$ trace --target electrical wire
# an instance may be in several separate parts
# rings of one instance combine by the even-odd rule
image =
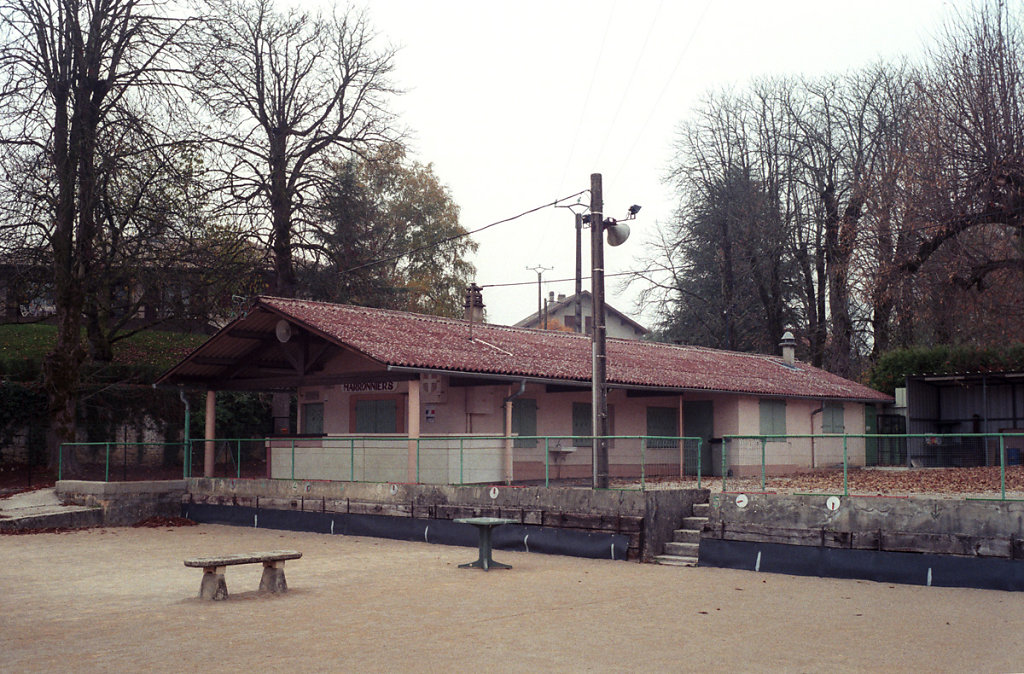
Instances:
[[[590,190],[582,190],[566,197],[557,199],[551,202],[540,205],[513,216],[496,221],[473,230],[449,236],[434,242],[417,247],[389,257],[371,261],[354,267],[339,271],[338,274],[347,274],[380,264],[397,260],[412,254],[425,250],[438,247],[451,241],[478,233],[498,225],[512,221],[546,208],[556,206],[560,203],[578,197]]]
[[[632,71],[627,79],[627,86],[623,88],[620,100],[601,146],[592,165],[597,166],[602,158],[619,116],[629,96],[630,89],[635,81],[636,75],[646,50],[664,4],[664,0],[662,0],[658,5],[651,20],[646,36],[634,62]]]
[[[639,142],[656,111],[660,109],[660,104],[673,80],[677,71],[682,63],[684,58],[700,27],[713,1],[708,0],[704,7],[679,55],[673,68],[653,105],[649,106],[649,113],[636,136],[634,141],[630,147],[612,178],[612,183],[618,178]]]
[[[537,285],[537,281],[524,281],[522,282],[494,283],[495,284],[480,284],[480,289],[491,288]],[[621,276],[646,274],[657,270],[648,269],[644,270],[619,272],[604,274],[604,278],[609,278]],[[542,282],[543,286],[556,283],[575,281],[575,276],[569,278],[551,279]],[[592,278],[591,276],[581,276],[581,280],[588,280]]]

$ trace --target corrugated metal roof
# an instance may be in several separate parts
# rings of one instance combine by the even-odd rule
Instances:
[[[494,325],[395,311],[293,299],[259,297],[254,306],[249,323],[269,330],[281,316],[339,346],[347,346],[386,366],[578,382],[590,381],[592,353],[589,336]],[[805,397],[884,402],[892,398],[867,387],[802,363],[788,368],[780,357],[632,340],[607,339],[608,384],[628,387],[682,389],[793,397]],[[212,375],[211,370],[198,371],[187,364],[196,354],[215,359],[240,347],[236,340],[220,339],[221,334],[230,334],[231,325],[165,375],[157,383],[173,383],[178,375]],[[273,316],[256,317],[261,309],[268,310]]]

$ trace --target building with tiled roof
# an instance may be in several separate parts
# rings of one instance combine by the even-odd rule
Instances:
[[[593,306],[591,292],[583,291],[577,295],[555,295],[551,293],[542,311],[533,313],[515,324],[516,327],[543,329],[551,329],[559,325],[571,331],[589,335],[592,328],[593,314]],[[649,333],[648,329],[611,305],[605,303],[606,333],[608,337],[628,339],[641,339]],[[577,301],[580,315],[577,326]]]
[[[391,481],[485,482],[587,477],[590,473],[591,341],[586,335],[502,326],[388,310],[260,296],[247,311],[157,380],[158,385],[208,390],[290,391],[298,399],[297,433],[272,441],[270,469],[273,476]],[[761,355],[623,339],[608,339],[607,343],[612,475],[624,474],[643,459],[646,475],[701,471],[705,476],[722,471],[722,436],[756,434],[864,433],[866,415],[892,398],[866,387],[785,356]],[[769,441],[767,462],[773,472],[807,469],[840,463],[843,444],[820,439],[807,450],[799,440]],[[740,474],[761,470],[761,442],[727,450],[725,470]],[[865,449],[851,441],[847,450],[854,465]]]

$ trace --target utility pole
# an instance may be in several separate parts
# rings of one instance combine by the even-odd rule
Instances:
[[[594,436],[593,445],[593,488],[609,488],[608,441],[608,419],[606,373],[606,347],[604,298],[603,209],[602,178],[600,173],[591,174],[591,192],[590,217],[592,252],[592,306],[593,320],[592,343],[592,432]]]
[[[535,267],[526,267],[527,270],[535,271],[537,274],[537,288],[538,298],[537,303],[538,308],[537,315],[538,327],[547,327],[542,324],[543,317],[542,310],[542,275],[544,271],[552,270],[553,268],[544,267],[539,265]]]
[[[578,334],[583,332],[582,317],[582,301],[581,297],[582,289],[582,235],[583,215],[580,213],[574,213],[575,217],[576,241],[576,252],[575,299],[575,330]]]

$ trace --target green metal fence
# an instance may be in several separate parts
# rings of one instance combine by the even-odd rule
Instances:
[[[970,498],[1024,499],[1024,433],[969,433],[965,434],[836,434],[730,435],[724,437],[721,453],[716,462],[723,492],[742,490],[830,493],[849,495],[853,492],[875,496],[903,496],[923,494]]]
[[[709,444],[696,437],[609,436],[609,481],[611,488],[648,490],[661,487],[706,487],[709,478],[721,479],[720,490],[886,496],[933,494],[956,498],[1024,499],[1024,432],[1020,433],[731,435]],[[57,478],[114,481],[185,478],[206,474],[207,445],[212,451],[211,474],[216,477],[304,480],[317,479],[373,483],[410,482],[429,484],[496,484],[593,486],[593,436],[516,436],[484,435],[407,437],[378,435],[366,436],[196,439],[181,443],[137,443],[115,442],[71,443],[60,446]]]
[[[213,463],[209,472],[215,477],[331,480],[376,483],[409,482],[436,484],[488,484],[508,482],[516,484],[592,486],[593,482],[593,436],[515,436],[485,435],[405,437],[376,435],[370,436],[192,439],[182,443],[68,443],[60,446],[59,479],[126,480],[186,478],[207,474],[206,459],[209,447]],[[685,481],[687,485],[700,487],[711,468],[706,448],[701,438],[676,436],[609,436],[609,477],[612,488],[640,490]]]

